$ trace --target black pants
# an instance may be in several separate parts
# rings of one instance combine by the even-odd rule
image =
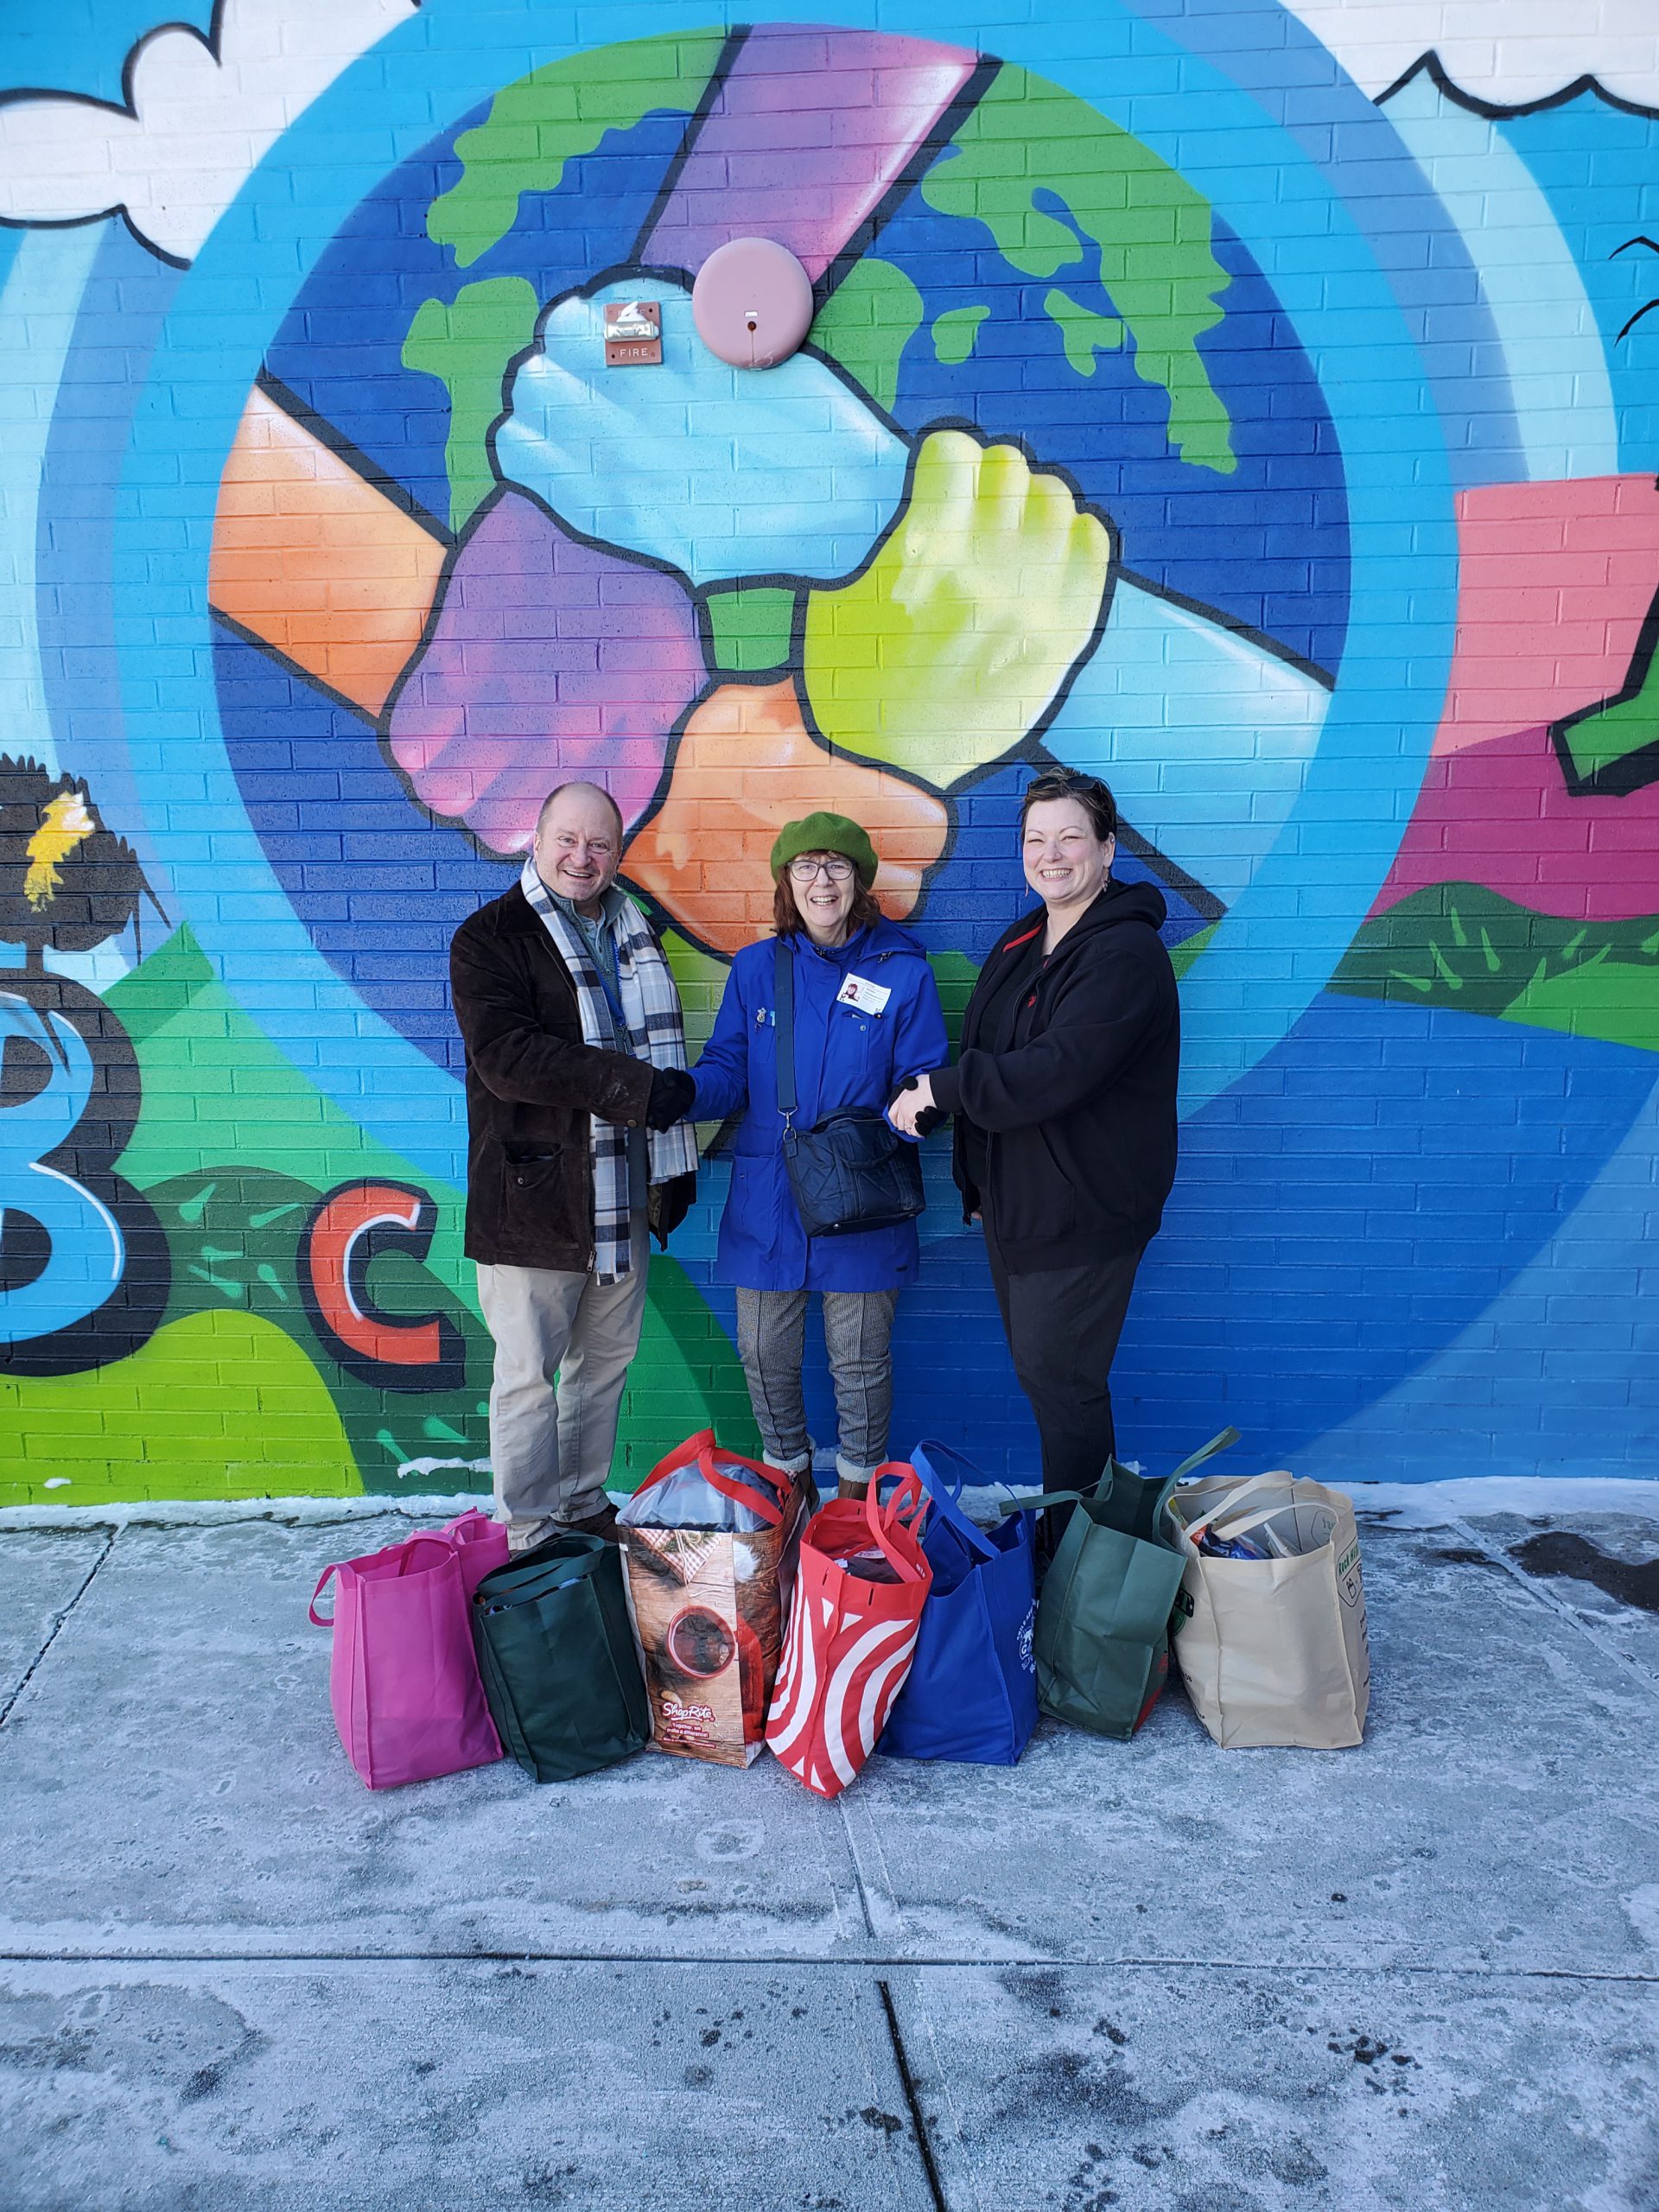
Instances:
[[[1116,1453],[1109,1374],[1142,1252],[1139,1251],[1077,1267],[1012,1274],[1006,1268],[995,1241],[988,1230],[986,1243],[992,1276],[1018,1380],[1033,1408],[1040,1436],[1044,1491],[1090,1489]],[[1072,1510],[1068,1507],[1046,1511],[1039,1524],[1039,1556],[1052,1557]]]

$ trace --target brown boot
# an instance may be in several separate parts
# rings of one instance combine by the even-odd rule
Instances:
[[[869,1485],[868,1479],[849,1478],[843,1476],[839,1478],[837,1494],[838,1499],[862,1503],[867,1499]]]
[[[618,1526],[617,1510],[607,1502],[604,1506],[582,1518],[562,1524],[563,1532],[596,1535],[609,1542],[620,1545],[623,1540]]]

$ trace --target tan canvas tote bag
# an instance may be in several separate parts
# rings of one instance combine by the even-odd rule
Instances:
[[[1193,1706],[1216,1743],[1229,1747],[1292,1746],[1325,1749],[1358,1745],[1369,1705],[1370,1662],[1357,1526],[1351,1501],[1319,1484],[1274,1471],[1243,1483],[1210,1478],[1178,1488],[1169,1503],[1187,1561],[1175,1611],[1173,1649]],[[1247,1536],[1273,1555],[1260,1560],[1206,1556],[1192,1541],[1206,1522],[1219,1538]]]

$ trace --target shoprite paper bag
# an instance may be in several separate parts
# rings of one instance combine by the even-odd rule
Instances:
[[[1187,1561],[1173,1622],[1175,1655],[1193,1706],[1216,1743],[1230,1747],[1294,1746],[1321,1749],[1351,1747],[1360,1744],[1369,1705],[1370,1661],[1357,1523],[1346,1496],[1277,1471],[1243,1483],[1209,1478],[1179,1488],[1170,1503]],[[1257,1560],[1207,1556],[1197,1549],[1189,1533],[1207,1522],[1218,1537],[1248,1535],[1267,1550],[1270,1535],[1293,1555]]]

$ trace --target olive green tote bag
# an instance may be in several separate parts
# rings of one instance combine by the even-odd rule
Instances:
[[[480,1670],[491,1713],[505,1749],[538,1783],[567,1780],[615,1763],[642,1749],[651,1738],[651,1717],[623,1588],[620,1550],[597,1536],[570,1531],[551,1537],[484,1577],[474,1595],[472,1618]]]
[[[1130,1739],[1154,1706],[1169,1672],[1168,1624],[1186,1563],[1166,1505],[1179,1478],[1239,1437],[1231,1427],[1218,1433],[1163,1479],[1138,1476],[1114,1460],[1090,1492],[1064,1491],[1013,1500],[1003,1512],[1076,1504],[1043,1585],[1036,1616],[1034,1647],[1041,1709],[1057,1719],[1116,1739]]]

